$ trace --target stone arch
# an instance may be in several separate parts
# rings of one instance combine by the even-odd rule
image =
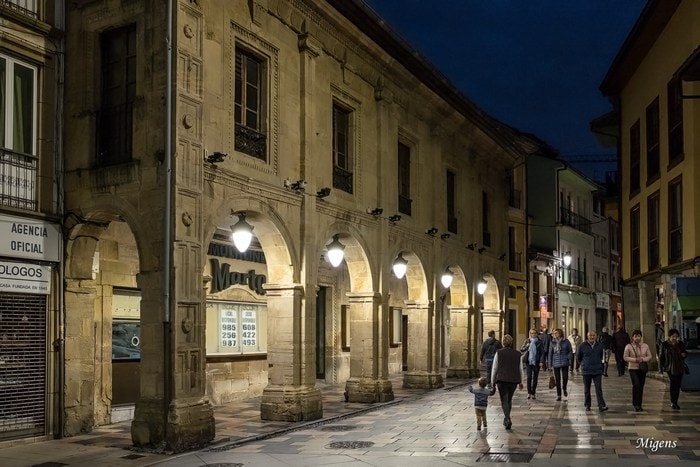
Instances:
[[[398,249],[392,257],[389,266],[390,268],[397,256],[401,253],[403,257],[408,263],[405,277],[408,287],[407,291],[408,295],[407,299],[412,302],[426,305],[429,301],[429,285],[428,280],[423,263],[418,255],[414,252],[410,250],[404,250]]]
[[[369,293],[376,290],[376,275],[373,270],[372,265],[369,259],[367,242],[357,228],[349,224],[341,222],[336,222],[329,226],[320,237],[321,243],[317,257],[326,252],[326,246],[336,233],[340,242],[345,246],[344,255],[344,262],[349,271],[350,290],[355,293]]]
[[[145,248],[147,229],[141,228],[135,208],[123,200],[117,202],[110,199],[107,203],[101,200],[84,208],[82,212],[71,211],[63,218],[66,231],[64,288],[66,317],[65,328],[66,351],[65,356],[66,385],[64,397],[66,401],[64,432],[68,435],[74,435],[100,425],[111,423],[118,420],[116,412],[112,410],[112,404],[124,402],[114,398],[118,395],[112,381],[122,381],[112,364],[112,333],[114,293],[115,287],[137,289],[137,279],[146,262],[150,268],[155,262],[154,257],[146,253],[150,248]],[[132,387],[138,387],[138,381],[131,381]],[[84,372],[85,367],[90,367],[94,371]]]
[[[260,243],[266,257],[268,278],[268,283],[280,284],[300,283],[300,255],[295,249],[292,235],[279,213],[268,203],[264,199],[249,197],[222,199],[218,206],[212,209],[210,218],[206,220],[204,236],[206,246],[211,241],[217,228],[224,230],[229,230],[231,225],[237,221],[236,212],[245,212],[247,221],[254,227],[253,233]],[[203,258],[206,262],[206,254]]]
[[[497,282],[494,276],[489,273],[485,273],[483,279],[487,285],[486,291],[483,295],[483,305],[484,309],[495,310],[501,310],[500,304],[501,300],[500,299],[499,287]]]

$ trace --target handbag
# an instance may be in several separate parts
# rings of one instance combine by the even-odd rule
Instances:
[[[556,385],[555,379],[554,375],[550,375],[549,382],[549,389],[553,389]]]
[[[688,365],[685,363],[683,364],[684,368],[684,374],[689,375],[690,373],[690,371]]]
[[[638,370],[645,373],[649,371],[648,363],[643,361],[638,364]],[[634,345],[631,345],[632,348],[635,353],[635,357],[638,358],[638,356],[634,347]]]

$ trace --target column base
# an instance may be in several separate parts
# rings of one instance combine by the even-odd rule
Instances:
[[[421,371],[404,372],[403,383],[403,388],[428,389],[433,389],[442,388],[444,385],[442,374],[438,373],[430,373]]]
[[[265,420],[298,422],[301,421],[310,421],[322,418],[323,413],[321,393],[319,389],[315,387],[299,386],[282,386],[268,385],[263,391],[261,403],[261,419]]]
[[[346,383],[345,396],[346,402],[372,403],[383,402],[388,402],[394,400],[394,395],[391,381],[384,379],[360,378],[349,378]]]
[[[152,449],[161,449],[173,452],[181,452],[200,448],[206,446],[215,438],[215,426],[213,410],[208,398],[184,398],[170,402],[167,417],[167,429],[164,425],[163,400],[139,400],[136,404],[134,416],[131,426],[132,441],[135,446]]]

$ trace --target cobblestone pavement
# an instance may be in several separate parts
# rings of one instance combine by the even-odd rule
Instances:
[[[367,466],[480,465],[585,466],[629,465],[632,460],[635,467],[665,465],[700,466],[700,392],[681,392],[680,411],[671,410],[666,381],[647,378],[642,412],[635,412],[631,404],[631,383],[627,374],[623,377],[611,376],[602,380],[608,412],[601,413],[596,410],[595,394],[591,413],[584,411],[582,377],[574,374],[570,377],[568,401],[556,402],[556,391],[547,389],[548,375],[542,371],[536,400],[528,400],[526,391],[517,391],[513,401],[512,430],[505,430],[498,395],[491,398],[487,414],[488,428],[477,431],[472,396],[466,389],[466,381],[457,382],[449,380],[446,388],[429,392],[402,390],[399,379],[393,379],[397,401],[373,406],[341,403],[342,387],[322,386],[325,420],[306,423],[261,422],[255,400],[216,410],[218,436],[215,443],[200,451],[168,456],[128,451],[129,437],[111,430],[128,430],[128,423],[101,429],[91,435],[0,449],[0,464],[13,466],[40,465],[44,467],[64,465],[149,465],[183,467],[211,465],[228,466]]]

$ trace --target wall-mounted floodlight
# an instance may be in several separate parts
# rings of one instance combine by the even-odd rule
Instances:
[[[446,240],[450,238],[451,234],[449,233],[444,233],[440,235],[440,237],[442,240]]]
[[[392,265],[392,269],[395,275],[398,279],[402,279],[405,275],[407,270],[407,265],[408,263],[406,259],[405,260],[400,252],[399,255],[395,259]]]
[[[427,228],[426,233],[430,236],[435,237],[438,232],[438,228],[434,227],[432,227],[428,229]]]
[[[345,247],[338,239],[339,235],[337,234],[333,236],[333,240],[327,246],[327,256],[329,261],[333,267],[338,267],[343,260],[344,256],[344,251]]]
[[[316,196],[317,198],[321,199],[326,197],[330,195],[331,190],[332,189],[328,187],[324,187],[317,191]]]
[[[380,217],[383,212],[383,208],[379,207],[375,207],[377,208],[369,208],[367,209],[367,213],[375,217]]]
[[[397,214],[391,216],[389,216],[388,219],[391,223],[395,223],[401,220],[401,215]]]
[[[238,222],[231,226],[233,243],[241,253],[245,252],[248,248],[251,242],[253,234],[253,228],[245,219],[245,213],[237,213],[238,218]]]

